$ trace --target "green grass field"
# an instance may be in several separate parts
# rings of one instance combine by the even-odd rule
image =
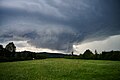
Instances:
[[[10,62],[6,62],[0,63],[0,80],[120,80],[120,61],[113,61],[95,60],[88,60],[70,59],[44,59],[42,60],[34,60],[26,61]]]

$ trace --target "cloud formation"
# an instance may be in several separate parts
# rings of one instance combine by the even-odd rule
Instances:
[[[74,0],[45,0],[18,0],[20,1],[12,0],[0,0],[0,43],[13,40],[16,41],[27,41],[29,44],[38,48],[46,48],[54,50],[58,50],[67,51],[68,49],[68,53],[73,48],[73,44],[81,43],[85,41],[87,42],[101,40],[108,38],[109,36],[118,35],[120,34],[120,4],[119,6],[120,1],[118,0]]]
[[[81,53],[83,54],[85,50],[89,49],[93,51],[91,52],[95,52],[96,49],[100,54],[102,51],[110,51],[114,50],[119,51],[120,50],[120,46],[118,45],[120,45],[119,40],[120,42],[120,35],[114,35],[116,36],[112,36],[104,40],[99,41],[95,41],[84,43],[80,45],[76,45],[72,46],[74,47],[74,50],[76,54]]]

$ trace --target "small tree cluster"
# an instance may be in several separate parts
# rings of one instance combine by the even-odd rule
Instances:
[[[72,59],[87,59],[100,60],[119,60],[120,62],[120,51],[115,51],[105,52],[105,51],[101,53],[98,53],[96,49],[95,52],[96,53],[94,53],[88,49],[89,50],[87,50],[82,54],[78,55],[80,56],[74,55],[70,55],[65,57],[65,58]]]
[[[105,51],[100,54],[98,54],[97,50],[95,50],[95,54],[91,53],[93,52],[91,51],[89,49],[87,50],[82,54],[79,55],[79,58],[82,59],[88,59],[101,60],[120,60],[120,51],[115,51],[105,52]]]
[[[0,61],[12,61],[25,60],[39,59],[43,59],[47,58],[47,56],[43,54],[38,54],[33,52],[27,51],[20,52],[16,52],[16,47],[12,41],[11,43],[7,44],[5,48],[4,49],[2,45],[0,45]]]

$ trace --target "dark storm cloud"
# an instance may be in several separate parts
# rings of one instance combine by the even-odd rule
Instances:
[[[0,0],[0,29],[0,41],[2,42],[12,40],[27,40],[30,44],[35,46],[39,48],[47,48],[55,50],[64,50],[68,49],[71,50],[74,43],[80,43],[85,40],[91,41],[104,39],[110,36],[116,35],[120,34],[120,1],[118,0],[74,0],[26,0],[22,0],[18,1],[14,0],[8,1],[10,0]]]

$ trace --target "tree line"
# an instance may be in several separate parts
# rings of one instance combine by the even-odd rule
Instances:
[[[75,55],[68,56],[65,58],[76,59],[87,59],[100,60],[116,60],[120,61],[120,51],[108,51],[110,52],[103,51],[102,53],[98,53],[96,49],[95,52],[96,53],[94,53],[88,49],[88,51],[87,49],[84,53],[77,56]]]
[[[36,54],[38,53],[28,51],[16,52],[16,47],[13,42],[9,42],[11,43],[7,44],[5,48],[3,48],[3,45],[0,45],[0,62],[9,61],[17,61],[26,60],[39,59],[45,59],[46,57],[46,55],[40,54]]]
[[[82,54],[78,55],[74,55],[72,51],[71,55],[67,54],[57,53],[51,53],[53,54],[44,52],[40,53],[37,53],[28,51],[16,52],[16,47],[13,42],[10,42],[9,45],[8,43],[4,49],[2,45],[0,45],[0,62],[7,61],[14,61],[29,60],[39,59],[54,58],[61,58],[76,59],[87,59],[102,60],[116,60],[120,61],[120,51],[115,51],[105,52],[105,51],[101,53],[98,53],[96,49],[95,52],[96,53],[94,53],[88,49],[89,50],[87,50]]]

